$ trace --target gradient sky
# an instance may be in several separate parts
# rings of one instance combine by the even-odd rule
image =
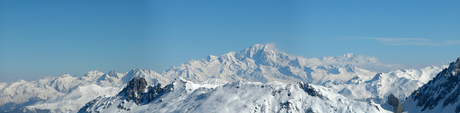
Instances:
[[[199,0],[179,1],[167,0],[149,1],[139,0],[135,1],[51,0],[30,1],[12,0],[1,0],[0,5],[0,82],[15,81],[19,79],[33,80],[49,76],[58,76],[63,74],[82,75],[91,70],[126,72],[134,68],[151,69],[160,73],[172,66],[177,66],[191,59],[199,60],[204,58],[208,55],[215,55],[219,56],[230,51],[239,51],[254,44],[275,43],[278,49],[289,54],[313,58],[319,58],[323,56],[334,56],[352,53],[356,55],[375,56],[381,62],[395,64],[402,64],[409,68],[430,64],[442,63],[455,60],[460,54],[460,0],[446,1],[400,1],[392,0],[376,1],[372,0],[352,1],[325,1],[321,0],[303,1],[243,1]]]

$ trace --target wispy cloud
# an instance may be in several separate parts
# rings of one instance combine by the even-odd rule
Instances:
[[[388,45],[416,45],[433,46],[447,46],[460,44],[460,40],[442,40],[444,41],[435,40],[420,38],[388,38],[370,37],[362,37],[354,36],[352,37],[345,37],[345,38],[364,39],[369,39],[376,40],[380,42],[384,43]]]

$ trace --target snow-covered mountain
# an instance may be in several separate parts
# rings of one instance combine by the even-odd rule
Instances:
[[[35,111],[47,109],[53,112],[60,112],[75,111],[85,104],[80,101],[93,99],[99,96],[108,95],[112,95],[123,87],[134,77],[143,78],[149,83],[156,84],[156,83],[167,84],[171,83],[174,79],[180,77],[196,83],[203,83],[207,82],[216,83],[221,83],[241,81],[266,83],[276,81],[287,83],[292,83],[303,82],[313,84],[326,86],[350,98],[362,101],[371,100],[377,103],[383,103],[389,94],[393,94],[400,100],[404,98],[412,91],[419,87],[433,77],[434,73],[439,72],[442,67],[429,67],[419,70],[399,70],[378,74],[376,71],[368,70],[376,67],[391,67],[391,65],[383,64],[379,62],[373,57],[366,57],[359,55],[347,54],[338,56],[318,58],[306,58],[287,54],[276,50],[272,44],[257,44],[238,52],[232,52],[219,56],[209,55],[207,58],[199,60],[191,60],[177,67],[173,67],[160,73],[150,70],[134,69],[128,72],[120,73],[113,71],[106,73],[95,71],[91,71],[81,77],[67,75],[63,75],[59,77],[49,77],[35,81],[26,81],[20,80],[15,82],[5,83],[0,83],[0,111],[7,111],[13,109]],[[66,102],[74,104],[67,106],[61,106]],[[392,83],[393,87],[385,85]]]
[[[460,102],[458,97],[460,97],[460,56],[456,61],[451,63],[448,68],[446,68],[439,73],[431,80],[429,82],[413,92],[407,99],[403,104],[404,111],[413,112],[422,112],[426,113],[441,112],[447,112],[451,113],[456,112],[456,113],[460,112]]]
[[[49,77],[34,81],[28,81],[20,80],[15,82],[5,83],[1,83],[0,92],[0,111],[7,111],[15,109],[31,109],[32,111],[36,109],[48,109],[57,112],[62,112],[75,110],[83,106],[88,101],[102,95],[110,95],[121,90],[123,84],[127,83],[132,77],[156,77],[158,74],[152,71],[138,69],[134,69],[125,73],[116,73],[114,70],[107,73],[103,73],[99,71],[91,71],[81,77],[77,77],[68,75],[64,75],[57,77]],[[149,79],[151,83],[153,79]],[[70,104],[64,104],[66,103],[72,103]],[[64,108],[63,105],[67,105]],[[26,106],[26,108],[20,108]]]
[[[323,57],[322,59],[312,58],[307,58],[290,55],[283,52],[278,51],[270,44],[260,45],[262,44],[257,44],[238,52],[232,52],[219,56],[210,55],[206,59],[198,60],[192,60],[182,64],[177,67],[173,67],[161,73],[165,77],[170,79],[179,77],[186,78],[194,82],[202,82],[212,78],[222,79],[229,82],[240,81],[249,81],[266,83],[272,81],[279,81],[289,83],[299,82],[302,81],[310,83],[321,83],[330,80],[347,80],[358,75],[367,76],[376,74],[376,72],[363,69],[354,65],[369,64],[373,64],[378,65],[378,62],[372,57],[356,56],[350,53],[342,56],[328,57]],[[163,83],[168,83],[171,81],[167,81]]]
[[[366,101],[372,101],[383,105],[386,101],[388,96],[392,94],[401,101],[404,101],[412,92],[426,83],[439,73],[442,69],[447,68],[447,64],[442,66],[432,66],[423,68],[418,70],[412,69],[406,69],[391,71],[387,73],[379,73],[374,76],[356,76],[353,78],[343,82],[341,81],[329,81],[322,84],[321,85],[335,90],[346,97],[357,100]]]
[[[327,88],[300,82],[301,83],[287,84],[278,82],[262,83],[244,82],[240,81],[226,84],[196,84],[181,78],[179,78],[171,84],[164,86],[160,84],[154,85],[148,85],[144,78],[134,78],[117,96],[111,97],[99,97],[87,103],[79,112],[83,113],[88,112],[109,113],[122,112],[217,112],[221,113],[230,112],[247,113],[272,112],[391,112],[385,110],[378,104],[357,101],[349,99]]]

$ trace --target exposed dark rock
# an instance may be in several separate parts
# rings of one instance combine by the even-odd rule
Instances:
[[[162,88],[162,85],[158,83],[157,85],[152,86],[148,86],[147,82],[146,82],[145,78],[137,78],[135,77],[129,81],[127,85],[118,95],[121,95],[126,96],[126,100],[129,101],[133,101],[137,104],[143,104],[148,103],[154,100],[158,97],[166,93],[170,90],[172,90],[173,86],[174,85],[170,84]]]
[[[301,89],[302,89],[306,92],[307,92],[308,95],[316,97],[323,98],[323,96],[319,93],[317,92],[315,88],[314,88],[310,85],[308,83],[304,83],[300,82],[299,85]]]
[[[149,91],[145,94],[147,94],[147,97],[142,99],[143,100],[148,101],[146,102],[150,102],[154,100],[164,94],[172,90],[173,86],[174,85],[170,84],[162,88],[160,83],[157,83],[159,84],[155,85],[152,87],[149,86]]]
[[[139,103],[141,97],[140,96],[142,95],[137,95],[144,92],[148,85],[146,80],[144,79],[146,78],[140,78],[134,77],[134,78],[130,80],[127,84],[127,86],[119,93],[124,93],[125,96],[127,96],[126,99],[127,101],[131,101],[132,100],[136,102],[137,103]]]
[[[94,103],[100,99],[99,97],[85,104],[85,106],[83,106],[83,107],[79,109],[78,113],[84,113],[89,111],[90,110],[89,106],[94,106],[92,105],[96,104]]]
[[[401,104],[398,99],[399,98],[397,98],[392,94],[391,93],[388,97],[388,102],[392,107],[393,105],[393,112],[396,113],[402,113],[403,109]]]
[[[411,94],[412,99],[417,102],[416,106],[422,107],[422,111],[426,110],[427,108],[431,110],[431,109],[435,108],[438,104],[438,103],[442,103],[444,108],[445,106],[451,105],[455,103],[459,100],[458,98],[460,95],[460,75],[459,71],[460,65],[460,57],[459,57],[456,62],[454,62],[450,63],[449,67],[445,69],[444,69],[434,78],[420,88],[415,91]],[[441,101],[443,102],[438,102]]]
[[[127,84],[127,85],[122,91],[117,94],[117,96],[124,96],[128,102],[130,101],[134,101],[137,105],[150,103],[150,102],[155,100],[159,97],[166,93],[171,92],[173,89],[173,84],[170,84],[164,87],[162,87],[162,85],[158,83],[157,85],[149,86],[148,85],[145,79],[146,78],[140,78],[134,77],[134,78],[130,80]],[[93,106],[93,104],[101,98],[99,97],[89,102],[79,110],[79,113],[83,113],[87,111],[91,111],[89,107],[89,106]],[[126,108],[123,104],[125,103],[123,101],[121,104],[117,105],[118,108],[129,111],[131,110],[130,108]],[[107,107],[111,107],[111,103],[110,102]]]

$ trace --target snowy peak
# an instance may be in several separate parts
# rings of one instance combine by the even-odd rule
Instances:
[[[93,77],[103,75],[104,73],[97,70],[93,71],[90,71],[86,74],[83,76],[89,77]]]
[[[148,83],[168,83],[169,81],[165,78],[161,77],[161,75],[152,70],[144,70],[140,68],[136,68],[131,70],[124,75],[121,80],[124,82],[122,83],[126,83],[130,80],[135,77],[140,78],[145,78]]]
[[[216,56],[210,55],[206,57],[206,59],[208,62],[212,62],[218,59],[218,57]]]
[[[460,63],[460,56],[456,61],[456,62],[451,63],[448,68],[446,74],[443,75],[446,75],[451,76],[458,75],[459,71]]]
[[[239,53],[241,56],[245,56],[247,57],[256,59],[259,58],[264,55],[271,55],[275,53],[276,52],[272,49],[275,49],[274,44],[256,44],[254,45],[239,52]]]
[[[274,65],[274,63],[279,62],[282,60],[286,59],[287,55],[286,54],[282,52],[278,52],[275,47],[273,43],[268,43],[270,44],[256,44],[237,53],[236,53],[235,57],[238,58],[249,58],[254,60],[256,64],[270,65]]]
[[[109,76],[115,77],[118,77],[118,74],[113,70],[110,71],[106,74]]]
[[[229,82],[242,81],[264,82],[263,83],[274,81],[279,81],[289,83],[304,81],[307,81],[311,83],[315,83],[339,79],[344,81],[357,75],[368,76],[376,75],[376,72],[371,71],[359,68],[354,65],[358,63],[347,60],[339,60],[346,58],[326,57],[330,59],[320,60],[314,58],[310,59],[306,58],[289,55],[283,52],[277,51],[273,44],[257,44],[238,52],[230,52],[220,56],[209,55],[205,59],[197,60],[191,60],[177,67],[173,67],[161,73],[161,76],[170,79],[181,77],[186,78],[194,82],[203,82],[213,78],[222,79]],[[341,57],[346,57],[349,59],[366,59],[366,57],[359,56],[355,56],[352,54],[348,54]],[[170,82],[162,82],[166,84]]]

